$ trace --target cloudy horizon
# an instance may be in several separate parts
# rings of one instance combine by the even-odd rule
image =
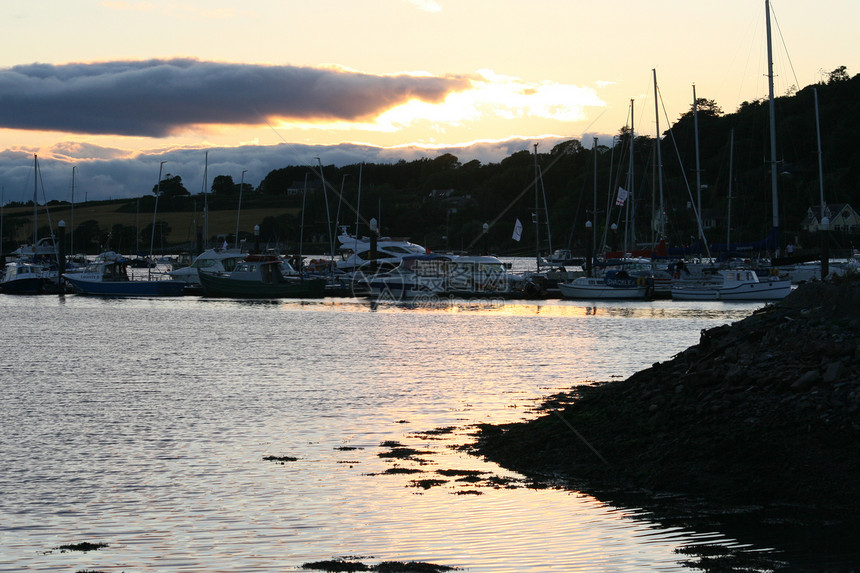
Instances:
[[[130,154],[126,151],[72,143],[58,144],[47,157],[22,150],[0,152],[0,179],[3,183],[2,204],[31,201],[37,189],[39,204],[54,200],[71,202],[138,197],[148,194],[157,183],[160,165],[164,161],[162,177],[179,175],[191,195],[203,192],[205,174],[207,188],[211,188],[214,178],[220,175],[231,176],[237,185],[243,179],[254,188],[273,170],[291,166],[303,165],[316,167],[318,159],[323,165],[340,167],[365,163],[391,163],[436,157],[446,153],[454,154],[463,163],[477,159],[483,164],[496,163],[518,151],[533,149],[534,143],[539,143],[542,153],[561,142],[572,138],[548,137],[539,140],[516,138],[500,142],[488,142],[434,149],[411,146],[384,148],[358,144],[314,145],[283,143],[268,146],[250,145],[231,148],[186,148]],[[39,176],[34,175],[34,156],[38,158]],[[73,167],[75,173],[73,198],[72,177]]]

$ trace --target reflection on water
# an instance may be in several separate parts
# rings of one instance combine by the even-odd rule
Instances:
[[[641,510],[613,507],[580,493],[522,487],[518,476],[456,450],[475,423],[521,420],[540,397],[583,381],[623,377],[696,343],[702,329],[744,318],[755,306],[672,302],[577,304],[564,301],[448,301],[435,306],[376,305],[353,299],[246,302],[192,298],[139,300],[0,296],[3,314],[0,433],[0,571],[75,571],[299,571],[301,563],[352,555],[372,564],[381,560],[428,561],[483,572],[683,570],[679,547],[701,544],[742,545],[717,533],[662,527]],[[109,547],[87,553],[54,551],[57,546],[84,541],[107,543]],[[389,441],[423,452],[407,458],[384,457]],[[440,481],[428,489],[412,484],[428,479]],[[263,460],[266,455],[296,459],[279,463]]]

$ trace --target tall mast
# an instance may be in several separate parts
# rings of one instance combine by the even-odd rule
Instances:
[[[160,189],[162,176],[162,172],[163,166],[166,161],[161,161],[160,163],[158,180],[156,188],[156,196],[155,205],[153,213],[153,222],[151,235],[150,252],[150,259],[153,260],[154,240],[156,227],[157,207],[160,194]]]
[[[237,218],[235,238],[234,247],[238,248],[239,239],[238,239],[241,208],[241,204],[243,188],[244,184],[244,174],[248,171],[244,169],[241,173],[240,189],[239,200],[237,210]]]
[[[825,216],[826,211],[824,194],[823,171],[819,117],[817,88],[813,88],[815,108],[817,144],[819,173],[819,181],[821,208],[820,229],[823,236],[822,242],[821,265],[821,280],[826,279],[829,274],[829,231],[830,225]]]
[[[593,223],[592,230],[592,251],[596,250],[597,241],[596,243],[597,215],[598,210],[597,203],[597,189],[598,183],[597,178],[597,170],[598,164],[597,159],[598,137],[593,137],[593,156],[594,170],[593,193],[593,208],[592,219]],[[587,253],[587,256],[592,257],[593,256],[593,252],[591,253]]]
[[[656,126],[656,154],[657,166],[656,166],[658,182],[659,196],[659,206],[658,233],[661,239],[665,237],[664,204],[662,170],[661,143],[660,139],[661,135],[660,131],[659,114],[659,105],[656,69],[652,69],[654,81],[655,110]]]
[[[624,252],[626,253],[628,249],[628,229],[629,227],[632,240],[635,244],[635,226],[633,212],[631,205],[634,200],[634,142],[635,136],[634,125],[634,100],[630,99],[630,112],[631,116],[630,137],[630,147],[629,170],[628,175],[629,179],[628,184],[628,198],[625,206],[627,214],[625,227],[624,244]]]
[[[72,189],[71,196],[72,194],[71,215],[71,223],[70,246],[69,251],[73,254],[75,253],[74,246],[74,208],[75,200],[74,196],[75,192],[75,176],[76,166],[73,166],[72,177]]]
[[[779,255],[780,242],[778,233],[779,227],[777,177],[776,142],[775,119],[774,84],[771,30],[769,0],[765,0],[766,18],[767,48],[768,69],[769,103],[770,145],[771,181],[773,212],[773,226],[777,231],[777,242],[776,251]]]
[[[696,191],[697,189],[696,200],[697,218],[701,218],[702,207],[701,198],[701,176],[700,159],[698,129],[698,110],[695,84],[693,84],[693,107],[694,129],[696,181]],[[703,240],[702,226],[699,223],[698,227],[700,240]]]
[[[316,157],[319,168],[319,174],[322,180],[323,192],[326,207],[327,225],[330,247],[330,258],[332,262],[332,267],[333,269],[334,251],[334,239],[332,234],[329,204],[327,196],[327,188],[323,168],[320,157]]]
[[[540,237],[539,228],[540,224],[539,209],[538,169],[537,154],[538,142],[534,143],[535,179],[534,183],[535,187],[535,213],[534,218],[536,242],[536,258],[537,270],[539,273],[541,264],[540,249]]]
[[[732,128],[730,132],[730,147],[729,170],[728,199],[728,210],[727,233],[727,251],[731,252],[731,209],[732,201],[733,179],[733,158],[734,136],[734,129]]]
[[[824,193],[823,168],[821,146],[820,125],[819,118],[818,95],[817,88],[813,88],[815,108],[816,129],[818,157],[819,179],[820,201],[821,205],[820,210],[820,221],[824,219],[826,210]]]
[[[358,252],[358,248],[357,246],[359,235],[360,209],[361,187],[362,183],[363,163],[360,164],[358,183],[358,187],[356,203],[356,220],[355,224],[354,247],[354,252]]]
[[[36,256],[37,230],[37,200],[38,178],[38,162],[37,155],[34,153],[34,186],[33,209],[33,255]]]
[[[202,191],[204,196],[204,208],[203,235],[204,233],[203,241],[204,251],[208,246],[209,231],[208,202],[207,184],[208,174],[208,149],[205,153],[205,158],[203,182],[203,187]]]

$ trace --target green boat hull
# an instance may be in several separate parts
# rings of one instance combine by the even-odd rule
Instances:
[[[259,299],[266,298],[322,298],[325,294],[326,279],[299,279],[266,283],[259,281],[243,280],[222,276],[200,273],[200,279],[204,297],[251,298]]]

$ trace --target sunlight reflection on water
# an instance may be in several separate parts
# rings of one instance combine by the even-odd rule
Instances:
[[[742,319],[757,306],[672,302],[577,304],[565,301],[454,302],[419,308],[375,304],[353,299],[248,302],[198,299],[106,300],[77,297],[7,297],[2,297],[4,362],[0,367],[3,383],[0,488],[0,570],[297,571],[302,563],[349,555],[363,555],[368,563],[384,560],[422,560],[484,572],[681,570],[678,546],[706,541],[734,544],[718,534],[664,529],[635,509],[615,508],[578,493],[467,483],[437,470],[469,470],[519,477],[450,447],[466,441],[471,424],[521,420],[540,397],[585,380],[621,379],[654,362],[667,359],[697,341],[700,330]],[[381,458],[387,440],[430,452],[412,460]],[[103,542],[109,547],[88,553],[53,551],[62,543]],[[411,483],[428,477],[446,481],[426,490]],[[392,467],[417,469],[416,474],[386,474]],[[298,458],[284,463],[262,460],[269,455]],[[427,431],[452,426],[449,434],[431,437]]]

